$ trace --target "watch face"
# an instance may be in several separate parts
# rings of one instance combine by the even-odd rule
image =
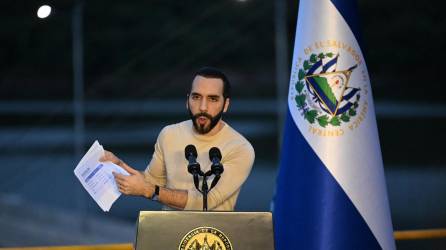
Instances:
[[[151,199],[152,200],[154,201],[158,201],[159,199],[159,187],[157,184],[155,187],[155,191],[152,196]]]

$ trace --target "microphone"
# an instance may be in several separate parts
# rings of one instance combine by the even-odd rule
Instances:
[[[185,147],[185,157],[188,161],[189,162],[187,168],[188,166],[188,172],[193,175],[194,179],[194,183],[196,188],[199,189],[198,176],[199,175],[203,175],[203,174],[200,168],[200,164],[196,161],[197,155],[197,151],[194,145],[190,144]]]
[[[209,157],[212,163],[211,167],[211,171],[215,176],[214,180],[212,182],[210,189],[211,189],[216,185],[219,180],[221,175],[224,171],[224,168],[220,161],[221,161],[222,156],[220,150],[216,147],[212,147],[209,151]]]

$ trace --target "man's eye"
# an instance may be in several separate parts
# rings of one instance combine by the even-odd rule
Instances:
[[[212,97],[209,99],[213,102],[217,102],[218,101],[218,97]]]
[[[197,95],[193,95],[191,97],[193,100],[197,100],[201,98]]]

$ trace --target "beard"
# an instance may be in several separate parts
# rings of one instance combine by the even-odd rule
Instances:
[[[211,116],[210,114],[203,112],[198,113],[194,115],[191,111],[192,110],[188,109],[189,115],[193,123],[193,125],[196,131],[200,134],[206,134],[214,128],[218,123],[222,117],[223,113],[223,109],[217,114],[215,116]],[[210,124],[209,125],[203,124],[203,125],[198,123],[198,118],[200,117],[205,117],[209,119],[210,120]]]

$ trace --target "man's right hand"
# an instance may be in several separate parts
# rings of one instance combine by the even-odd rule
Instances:
[[[119,166],[123,167],[123,161],[116,156],[111,152],[106,150],[104,150],[104,154],[99,160],[99,161],[104,162],[109,161]]]

